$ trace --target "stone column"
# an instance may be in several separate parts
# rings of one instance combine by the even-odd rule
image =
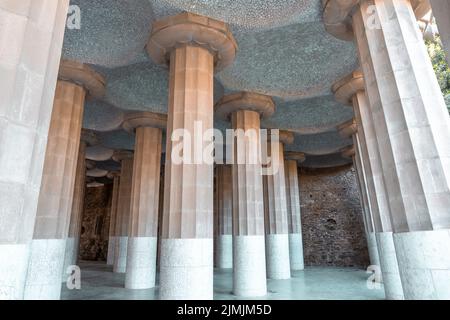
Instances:
[[[131,202],[132,183],[133,171],[133,152],[123,150],[114,152],[113,160],[121,163],[120,183],[119,184],[117,206],[115,232],[115,242],[114,257],[113,272],[118,273],[126,273],[127,257],[127,253],[129,233]]]
[[[81,229],[82,214],[83,214],[86,183],[86,172],[85,153],[87,144],[82,135],[78,155],[75,181],[72,205],[68,236],[66,240],[65,254],[63,272],[62,280],[65,282],[72,271],[67,271],[70,266],[77,264],[79,248],[79,241]]]
[[[447,60],[450,65],[450,18],[449,20],[450,12],[450,2],[445,0],[430,0],[431,6],[433,11],[433,15],[435,16],[441,40],[443,44],[443,48],[446,50],[447,56]]]
[[[114,171],[107,174],[108,179],[113,179],[113,188],[111,197],[110,220],[109,235],[108,244],[107,261],[107,265],[114,265],[115,254],[116,236],[117,213],[118,205],[118,200],[120,181],[120,172]]]
[[[298,163],[305,161],[305,154],[300,152],[285,152],[285,167],[286,193],[287,201],[288,223],[289,243],[290,265],[291,270],[296,271],[305,269],[304,268],[303,247],[302,236],[301,213],[300,200],[300,194],[298,176]]]
[[[216,181],[217,207],[215,227],[217,232],[216,236],[215,255],[215,266],[220,269],[231,269],[233,266],[233,249],[232,228],[233,206],[233,194],[232,171],[232,165],[216,165]]]
[[[284,165],[284,144],[290,144],[294,142],[294,137],[292,133],[287,131],[279,131],[279,138],[276,142],[269,139],[267,146],[267,154],[271,161],[271,165],[277,166],[273,171],[264,177],[264,197],[266,245],[266,255],[267,277],[271,279],[290,279],[290,269],[288,219],[285,172]]]
[[[376,211],[378,214],[378,208],[377,203],[372,210],[371,201],[376,201],[376,194],[373,193],[374,190],[371,178],[370,163],[364,163],[359,137],[356,130],[356,127],[352,120],[351,126],[354,127],[355,132],[342,133],[342,136],[347,139],[351,137],[353,138],[353,146],[346,148],[342,151],[342,157],[352,159],[352,161],[356,170],[357,181],[361,202],[361,206],[363,210],[363,219],[370,261],[370,265],[375,267],[375,268],[380,266],[380,259],[378,250],[374,225],[374,216],[372,211]],[[381,276],[377,279],[381,280]],[[369,192],[372,191],[372,196]]]
[[[233,129],[235,130],[233,140],[233,150],[234,156],[232,168],[233,182],[233,290],[235,295],[242,296],[262,296],[267,294],[264,228],[264,217],[263,186],[261,156],[260,118],[271,116],[275,110],[275,104],[271,98],[263,95],[245,92],[225,96],[218,102],[215,108],[216,114],[223,119],[231,120]]]
[[[146,289],[155,287],[156,273],[158,214],[162,141],[162,129],[166,127],[168,116],[149,112],[128,113],[123,124],[123,128],[130,133],[135,133],[135,146],[130,211],[130,221],[125,282],[125,289]]]
[[[450,299],[450,260],[442,257],[450,257],[450,213],[448,209],[450,205],[450,188],[449,184],[450,164],[450,124],[447,110],[420,32],[416,22],[416,16],[420,17],[420,5],[426,1],[392,0],[367,0],[360,3],[355,9],[351,21],[355,35],[379,151],[386,188],[390,206],[394,241],[403,289],[405,299]],[[375,19],[377,28],[367,24]]]
[[[161,252],[162,225],[162,223],[164,204],[164,176],[165,168],[164,166],[165,160],[163,156],[162,160],[162,164],[163,163],[160,169],[161,176],[160,177],[159,197],[158,218],[158,225],[157,246],[157,272],[161,271],[160,270]]]
[[[0,5],[0,45],[2,53],[0,55],[0,205],[0,299],[22,299],[28,264],[30,245],[32,239],[39,193],[41,182],[44,158],[56,84],[69,0],[51,1],[29,1],[2,1]]]
[[[365,174],[367,182],[367,189],[370,195],[377,246],[379,257],[379,263],[383,277],[384,286],[387,299],[396,300],[404,299],[402,286],[397,262],[396,251],[394,246],[390,204],[387,195],[378,146],[372,120],[372,116],[365,92],[363,75],[361,71],[355,71],[338,82],[332,87],[337,100],[344,104],[352,105],[355,113],[356,122],[359,130],[354,136],[355,142],[358,147],[364,167]]]
[[[210,145],[213,141],[197,141],[193,147],[188,135],[197,139],[213,128],[213,80],[214,72],[222,69],[233,61],[237,50],[237,45],[226,24],[209,18],[189,13],[184,13],[170,17],[154,22],[151,36],[147,47],[150,57],[158,64],[170,64],[170,74],[165,186],[163,225],[161,248],[160,297],[164,299],[213,299],[213,163],[199,159],[204,148]],[[180,129],[185,129],[182,145],[180,143]],[[183,149],[184,159],[180,159],[180,145]]]
[[[104,79],[86,65],[70,61],[62,61],[59,72],[59,79],[57,84],[45,156],[43,176],[40,191],[29,264],[24,297],[28,299],[59,299],[60,295],[62,274],[64,265],[65,246],[68,235],[75,183],[76,171],[81,132],[83,110],[86,93],[95,97],[101,97],[104,93],[105,87]]]

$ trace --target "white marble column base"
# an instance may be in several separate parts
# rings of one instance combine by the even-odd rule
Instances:
[[[289,239],[288,234],[267,234],[266,237],[266,253],[267,275],[268,279],[289,279],[291,276],[290,269],[289,246]]]
[[[265,251],[265,236],[233,236],[233,291],[234,295],[242,297],[256,297],[265,296],[267,293],[266,270]]]
[[[0,244],[0,300],[19,300],[23,299],[25,282],[27,273],[30,248],[29,244]]]
[[[290,233],[289,236],[289,246],[290,262],[290,266],[291,270],[297,271],[298,270],[304,270],[303,244],[302,241],[302,234],[298,233]]]
[[[377,241],[375,232],[367,232],[366,235],[368,247],[369,256],[371,265],[380,266],[380,260],[379,253],[377,245]]]
[[[156,275],[156,263],[157,237],[129,237],[128,241],[127,258],[125,284],[125,288],[130,289],[147,289],[155,287]]]
[[[450,229],[444,229],[442,230],[409,232],[401,233],[394,233],[394,241],[405,300],[423,300],[427,299],[440,300],[446,300],[450,299]]]
[[[213,300],[213,239],[161,239],[160,285],[160,299],[167,300]]]
[[[62,277],[62,282],[66,282],[69,275],[67,272],[68,267],[77,264],[78,256],[78,254],[79,238],[70,237],[66,239],[66,241],[65,254],[63,272]]]
[[[116,237],[115,243],[114,256],[113,272],[116,273],[125,273],[126,271],[127,257],[128,237]]]
[[[61,292],[61,282],[64,264],[64,260],[66,239],[33,239],[31,245],[31,251],[24,295],[24,299],[29,300],[59,300]]]
[[[233,239],[232,235],[219,235],[216,239],[216,252],[215,254],[216,262],[215,264],[217,268],[222,269],[229,269],[233,268]]]
[[[109,239],[108,244],[107,261],[107,265],[114,265],[115,249],[115,243],[116,237],[114,236],[110,236]]]
[[[382,232],[380,233],[376,233],[377,246],[379,251],[380,265],[384,286],[386,299],[391,300],[402,300],[404,299],[402,286],[399,271],[396,253],[393,238],[393,232]]]

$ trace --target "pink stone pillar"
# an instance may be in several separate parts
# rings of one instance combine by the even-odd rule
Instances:
[[[410,1],[398,0],[390,3],[384,1],[364,2],[354,15],[353,22],[358,29],[356,37],[379,148],[391,210],[395,245],[405,299],[450,299],[450,282],[440,280],[449,278],[450,272],[450,262],[443,262],[441,257],[450,255],[450,213],[448,209],[450,205],[450,148],[448,144],[450,137],[450,125],[447,110],[413,12]],[[376,30],[368,29],[364,23],[367,5],[375,5],[380,28]],[[427,260],[426,266],[417,262]]]
[[[403,291],[398,266],[393,238],[391,218],[391,210],[387,194],[377,142],[372,121],[372,117],[365,92],[363,74],[359,71],[355,71],[338,82],[333,87],[337,100],[344,104],[352,105],[355,113],[355,121],[358,127],[358,131],[353,135],[357,153],[356,162],[361,162],[366,183],[366,189],[370,198],[371,208],[371,213],[370,217],[374,224],[373,230],[376,240],[375,244],[378,255],[378,263],[381,268],[386,296],[387,299],[395,300],[399,300],[403,299]],[[374,251],[369,246],[369,252],[373,257]]]
[[[63,60],[60,67],[48,137],[48,142],[45,156],[43,176],[39,198],[30,258],[24,295],[25,299],[60,299],[61,283],[64,264],[65,248],[69,230],[71,212],[73,200],[84,104],[86,94],[96,97],[100,97],[104,94],[105,86],[104,79],[90,68],[83,64]]]
[[[125,289],[146,289],[155,287],[156,275],[156,266],[157,244],[160,174],[162,147],[162,131],[166,126],[168,116],[149,112],[128,113],[123,124],[124,129],[135,134],[135,146],[130,211],[130,220],[125,283]]]
[[[133,153],[129,151],[116,151],[113,156],[113,160],[121,163],[120,183],[119,184],[117,206],[115,232],[115,244],[114,255],[113,272],[118,273],[125,273],[126,271],[129,230],[132,186],[133,168]]]
[[[450,274],[450,260],[442,258],[450,256],[450,210],[450,144],[450,122],[445,104],[416,20],[429,8],[428,1],[414,0],[365,0],[341,12],[341,24],[347,31],[354,30],[359,57],[365,80],[365,86],[373,121],[391,213],[394,242],[405,299],[450,299],[450,284],[447,280]],[[335,11],[325,9],[324,21],[336,21]],[[338,5],[336,0],[326,6]]]
[[[285,166],[286,194],[287,201],[288,223],[289,243],[290,265],[291,270],[296,271],[305,269],[304,268],[303,247],[301,217],[300,194],[298,176],[298,163],[305,161],[305,154],[298,152],[285,152]]]
[[[434,18],[435,16],[441,40],[446,51],[447,55],[447,60],[450,64],[450,18],[449,20],[450,12],[450,2],[445,0],[430,0],[431,5],[433,12]]]
[[[241,92],[224,96],[217,104],[215,108],[216,114],[223,119],[231,120],[234,131],[233,146],[234,157],[232,166],[233,184],[233,291],[236,296],[263,296],[267,293],[264,225],[264,210],[261,143],[260,130],[260,118],[272,115],[275,110],[275,105],[272,99],[268,96],[246,92]]]
[[[285,177],[284,158],[284,144],[291,144],[294,140],[294,136],[291,132],[285,131],[279,131],[279,141],[269,141],[267,149],[267,153],[271,160],[271,165],[275,167],[274,172],[265,176],[264,175],[265,207],[266,256],[267,277],[271,279],[289,279],[291,275],[290,270],[288,213],[287,208],[286,183]]]
[[[233,61],[237,50],[237,45],[226,24],[209,18],[189,13],[184,13],[157,21],[153,24],[152,33],[147,47],[150,57],[158,64],[170,64],[170,73],[165,184],[165,191],[161,250],[160,295],[161,299],[213,299],[213,164],[202,160],[196,161],[209,142],[205,141],[195,143],[186,136],[182,146],[185,153],[185,159],[180,159],[179,152],[180,143],[171,139],[176,139],[182,128],[188,136],[196,138],[213,128],[213,82],[214,72],[222,69]],[[187,149],[191,150],[191,158]]]
[[[83,214],[86,183],[85,184],[86,174],[85,156],[86,146],[86,142],[81,138],[78,155],[75,181],[72,205],[68,236],[66,240],[66,245],[62,280],[65,282],[68,276],[72,273],[71,270],[67,273],[69,267],[77,264],[79,248],[79,241],[81,229],[82,214]]]
[[[53,1],[3,1],[0,5],[0,126],[0,299],[22,299],[28,264],[31,240],[32,240],[48,134],[59,65],[69,0]]]
[[[216,221],[215,225],[216,231],[215,258],[215,264],[217,268],[224,269],[231,269],[233,266],[233,251],[232,228],[233,204],[232,165],[216,165],[216,184],[217,204]]]
[[[116,232],[117,216],[118,202],[118,198],[120,182],[120,172],[108,172],[108,178],[113,180],[113,188],[111,198],[110,218],[109,237],[108,244],[107,261],[107,265],[114,265],[115,254]]]

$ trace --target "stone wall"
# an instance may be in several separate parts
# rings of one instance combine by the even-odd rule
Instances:
[[[109,233],[110,203],[111,199],[112,185],[111,184],[101,187],[91,187],[86,189],[84,209],[82,221],[79,257],[82,260],[106,261]]]
[[[328,266],[359,267],[366,268],[369,264],[369,259],[358,189],[355,171],[352,166],[329,169],[299,169],[299,179],[304,252],[305,266]]]

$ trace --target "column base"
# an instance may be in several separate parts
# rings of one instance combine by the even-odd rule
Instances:
[[[300,270],[304,270],[303,244],[302,241],[302,234],[298,233],[290,233],[289,236],[289,246],[290,262],[290,266],[291,270],[297,271]]]
[[[370,262],[371,265],[380,266],[380,262],[379,251],[377,245],[377,240],[375,232],[369,232],[371,233],[366,233]]]
[[[66,241],[65,254],[63,272],[62,277],[62,282],[66,282],[69,275],[67,272],[68,267],[77,264],[78,256],[78,254],[79,238],[70,237],[66,239]]]
[[[409,232],[401,233],[394,233],[393,237],[396,250],[401,280],[405,299],[410,300],[424,300],[428,299],[439,300],[450,300],[450,229],[444,229],[442,230]]]
[[[222,269],[229,269],[233,268],[233,239],[232,235],[219,235],[216,239],[216,255],[215,253],[216,262],[215,264],[217,268]]]
[[[108,243],[107,261],[107,265],[114,265],[115,247],[115,243],[116,237],[110,235]]]
[[[28,244],[2,244],[0,247],[0,300],[21,300],[24,296],[24,287],[26,279],[29,259],[30,247]]]
[[[266,272],[265,249],[265,238],[262,234],[261,236],[233,236],[233,243],[233,292],[236,296],[247,297],[256,297],[265,296],[267,293]]]
[[[61,284],[64,262],[66,239],[33,239],[31,245],[31,250],[24,295],[24,299],[29,300],[59,300],[61,293]]]
[[[114,257],[113,272],[116,273],[126,273],[127,253],[128,241],[128,237],[116,237],[115,242]]]
[[[266,252],[267,274],[268,279],[289,279],[291,276],[290,269],[289,246],[289,241],[288,234],[267,234],[266,237]]]
[[[155,287],[156,275],[156,261],[157,239],[156,237],[130,237],[128,241],[127,258],[125,284],[125,288],[130,289],[147,289]]]
[[[379,233],[376,233],[377,246],[379,251],[380,265],[384,286],[386,299],[391,300],[403,300],[404,298],[403,291],[398,265],[395,247],[394,245],[393,234],[392,232],[383,232]]]
[[[160,286],[160,298],[164,300],[209,300],[213,299],[213,239],[161,239]]]

